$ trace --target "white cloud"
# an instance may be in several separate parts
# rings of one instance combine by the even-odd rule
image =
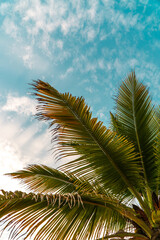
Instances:
[[[105,70],[105,71],[110,67],[105,59],[106,58],[91,59],[90,56],[93,56],[91,55],[95,53],[91,51],[93,50],[91,49],[85,54],[87,55],[83,55],[81,54],[78,58],[74,59],[74,67],[76,68],[83,73],[92,72],[90,73],[96,74],[94,73],[98,70]],[[92,78],[93,80],[93,77]]]
[[[114,25],[118,27],[119,28],[121,26],[125,27],[127,31],[128,29],[129,31],[129,28],[134,26],[136,27],[138,19],[138,14],[134,15],[132,13],[126,14],[125,14],[119,10],[117,11],[116,11],[112,9],[112,11],[111,22],[115,24]]]
[[[14,145],[10,142],[9,141],[0,139],[0,162],[1,166],[0,171],[0,189],[10,190],[14,191],[18,188],[19,189],[21,188],[19,183],[16,181],[7,176],[4,176],[5,173],[12,172],[22,169],[26,160],[24,155],[23,157],[20,151],[17,147],[18,146]]]
[[[26,45],[22,43],[20,43],[18,49],[14,44],[13,49],[13,53],[17,55],[21,60],[22,58],[23,63],[25,67],[31,70],[33,69],[39,72],[44,72],[49,68],[49,64],[47,60],[46,62],[46,58],[40,54],[35,51],[34,52],[34,47],[30,45]],[[50,55],[50,53],[47,48],[47,41],[46,43],[42,37],[41,48],[41,49],[45,50],[45,56]]]
[[[101,69],[105,69],[105,66],[104,59],[100,59],[98,60],[98,64],[100,68]]]
[[[7,96],[6,103],[1,107],[0,122],[1,129],[0,140],[0,189],[11,190],[13,191],[17,189],[26,190],[20,186],[18,181],[13,180],[7,176],[3,176],[4,173],[16,171],[21,169],[25,167],[29,164],[45,164],[54,167],[57,165],[54,162],[53,157],[49,151],[51,148],[51,136],[45,125],[37,120],[31,119],[31,115],[35,114],[35,101],[28,97],[23,96],[21,97],[15,97],[15,94],[10,94]]]
[[[63,79],[66,78],[69,74],[73,72],[74,69],[71,67],[67,69],[65,73],[61,75],[62,80]]]
[[[24,55],[22,55],[22,60],[23,58],[24,65],[30,69],[34,68],[33,67],[33,51],[31,46],[28,46],[24,47]]]
[[[148,0],[141,0],[139,1],[143,4],[148,4]]]
[[[84,89],[90,93],[93,93],[94,92],[94,88],[90,86],[88,87],[87,87]]]
[[[0,125],[4,127],[1,128],[0,143],[0,189],[4,188],[6,190],[15,190],[16,188],[20,189],[20,185],[12,180],[8,177],[3,175],[4,173],[16,171],[21,169],[25,167],[29,164],[45,164],[53,167],[57,166],[55,165],[53,157],[49,151],[51,147],[51,136],[48,130],[46,130],[41,122],[36,121],[30,121],[30,118],[27,114],[24,119],[24,117],[18,113],[15,115],[11,115],[7,112],[1,111],[0,120]]]
[[[114,67],[118,75],[122,75],[123,71],[124,73],[124,68],[126,67],[121,61],[120,59],[116,58],[114,62]]]
[[[100,121],[102,121],[106,123],[107,121],[108,123],[108,109],[105,107],[103,107],[99,110],[98,111],[96,114],[96,115]]]
[[[122,7],[129,8],[131,10],[136,9],[136,5],[137,5],[136,1],[135,1],[121,0],[120,5],[121,3]]]
[[[8,34],[15,39],[15,43],[13,47],[13,54],[21,58],[26,68],[39,71],[46,71],[50,69],[49,60],[52,65],[65,60],[74,54],[65,42],[71,37],[71,41],[76,39],[77,42],[82,37],[83,41],[90,42],[94,41],[97,36],[102,40],[112,36],[118,36],[117,34],[123,26],[126,31],[133,28],[144,29],[144,23],[141,27],[139,21],[139,15],[132,12],[126,13],[120,9],[116,9],[113,1],[104,0],[102,8],[98,0],[90,1],[86,4],[81,1],[48,0],[44,2],[37,0],[33,1],[27,0],[19,1],[9,4],[10,12],[14,12],[14,14],[9,14],[7,10],[7,5],[0,4],[0,9],[2,9],[5,14],[3,25],[3,30]],[[74,45],[75,53],[80,56],[78,47]],[[89,63],[85,70],[92,71],[92,67]],[[125,4],[126,8],[130,8],[130,5],[123,0],[123,4]],[[61,38],[57,39],[57,34],[61,33]],[[100,28],[105,23],[106,27]],[[109,30],[107,25],[111,25]],[[77,33],[79,36],[77,39]]]
[[[96,33],[94,29],[93,28],[88,31],[87,32],[87,41],[93,41],[96,36]]]
[[[108,34],[103,30],[101,30],[99,36],[101,41],[105,40],[107,38]]]
[[[58,48],[62,49],[63,47],[63,41],[61,40],[59,40],[55,43],[57,43]]]
[[[138,64],[138,60],[134,58],[132,59],[131,59],[129,63],[132,69],[133,70]]]
[[[84,84],[91,82],[87,79],[84,79],[80,81],[78,85],[86,85]]]
[[[3,22],[2,27],[3,30],[12,37],[15,38],[17,38],[18,33],[18,29],[17,25],[13,22],[15,21],[13,21],[8,17],[6,17]]]
[[[31,115],[32,113],[32,115],[36,113],[36,105],[35,100],[32,99],[28,97],[23,96],[21,97],[16,97],[10,94],[9,94],[7,98],[7,102],[6,103],[2,108],[3,111],[11,111],[16,112],[20,114]]]
[[[0,14],[3,15],[7,12],[9,11],[10,4],[8,3],[1,3],[0,8]]]
[[[50,36],[53,32],[55,32],[59,27],[64,35],[79,31],[83,37],[87,27],[88,37],[89,41],[93,39],[97,33],[97,28],[95,24],[99,25],[101,23],[106,19],[110,22],[112,22],[115,26],[120,25],[124,25],[124,27],[130,27],[136,26],[138,15],[126,14],[114,9],[114,4],[109,3],[109,1],[104,2],[104,8],[100,7],[99,2],[97,1],[89,1],[87,8],[81,1],[69,1],[67,2],[63,0],[57,1],[53,0],[49,0],[45,3],[43,3],[39,0],[32,1],[26,0],[25,1],[10,5],[15,14],[11,17],[12,16],[8,16],[6,11],[6,18],[5,22],[11,23],[11,25],[7,24],[6,30],[8,34],[12,34],[11,28],[15,28],[13,32],[17,31],[22,32],[22,25],[23,25],[23,31],[25,30],[31,38],[39,37],[41,31],[43,36],[43,34],[49,34],[50,40],[54,38]],[[19,14],[22,24],[18,23],[16,19],[16,14]],[[6,9],[6,7],[1,4],[1,9]],[[84,23],[87,23],[86,27],[84,27]],[[74,8],[74,11],[70,10]]]
[[[96,0],[92,1],[88,1],[88,5],[89,5],[87,9],[86,7],[86,16],[88,19],[89,20],[94,23],[96,23],[99,16],[98,14],[98,10],[99,2]]]

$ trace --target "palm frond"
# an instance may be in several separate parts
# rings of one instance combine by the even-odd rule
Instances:
[[[17,172],[5,174],[11,176],[14,178],[19,179],[20,179],[22,183],[29,187],[29,190],[41,193],[51,193],[49,192],[56,193],[62,193],[62,194],[70,192],[75,192],[76,190],[76,184],[74,183],[76,180],[73,175],[66,174],[60,171],[44,165],[40,165],[34,164],[35,165],[30,165],[23,170],[19,170]]]
[[[78,239],[76,240],[98,238],[105,235],[107,230],[115,230],[125,226],[128,219],[119,212],[123,211],[124,215],[128,208],[121,210],[120,205],[114,205],[111,200],[105,201],[96,197],[85,196],[81,196],[77,193],[73,194],[61,194],[49,195],[29,193],[29,194],[18,192],[10,192],[2,191],[0,198],[0,216],[4,229],[10,229],[11,233],[10,238],[14,239],[22,234],[24,235],[24,240],[33,235],[34,235],[34,239],[42,239],[67,240]]]
[[[144,181],[144,185],[148,185],[155,190],[155,184],[157,176],[156,164],[156,160],[154,154],[154,148],[156,136],[158,128],[157,127],[157,123],[154,118],[155,112],[149,95],[148,90],[143,84],[138,81],[133,71],[128,77],[121,85],[119,89],[119,92],[116,99],[116,114],[111,116],[112,120],[112,125],[115,130],[122,135],[127,137],[130,141],[134,143],[136,150],[140,155],[139,162],[140,166],[141,164],[143,170],[141,174],[143,174]]]
[[[137,164],[137,156],[135,152],[134,146],[123,137],[119,137],[110,130],[103,126],[102,122],[98,122],[97,119],[93,118],[89,108],[85,103],[83,98],[77,98],[68,93],[62,94],[48,84],[38,80],[33,85],[39,104],[38,109],[39,111],[37,115],[39,119],[51,120],[51,125],[57,124],[58,126],[57,130],[59,142],[59,150],[62,157],[68,157],[73,155],[77,155],[77,159],[63,165],[60,169],[66,171],[70,171],[79,177],[84,176],[90,180],[93,179],[98,180],[107,189],[111,189],[116,194],[120,193],[129,195],[130,190],[141,202],[139,194],[137,194],[136,188],[140,188],[141,180],[141,176],[139,173],[142,167]],[[53,140],[55,137],[55,130],[53,134]]]
[[[98,196],[108,196],[110,195],[98,182],[94,181],[90,181],[90,182],[85,179],[85,177],[78,178],[72,174],[68,173],[70,172],[63,172],[59,170],[55,169],[52,168],[45,165],[41,165],[33,164],[34,165],[30,165],[23,170],[20,170],[16,172],[5,174],[11,176],[14,178],[21,180],[21,182],[27,186],[28,186],[29,190],[36,192],[48,194],[46,193],[60,193],[58,194],[73,193],[78,192],[82,194],[93,193],[97,195]],[[124,200],[119,198],[119,202],[120,201]],[[126,200],[129,201],[129,199]]]

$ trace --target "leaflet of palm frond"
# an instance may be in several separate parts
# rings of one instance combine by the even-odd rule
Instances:
[[[141,200],[135,189],[143,188],[142,180],[139,173],[142,169],[137,163],[138,161],[133,144],[129,142],[122,136],[118,136],[110,130],[103,126],[102,122],[98,122],[96,118],[93,118],[89,108],[85,103],[83,98],[77,98],[68,93],[62,94],[48,84],[38,80],[33,84],[39,104],[38,109],[39,111],[37,115],[39,119],[47,120],[51,120],[52,124],[58,124],[61,126],[58,130],[59,136],[59,151],[61,156],[69,158],[70,156],[77,155],[76,160],[64,164],[60,169],[65,171],[69,171],[75,174],[79,177],[84,176],[90,180],[96,178],[107,189],[111,189],[116,194],[127,194],[131,196],[136,195],[140,202]],[[72,145],[76,142],[76,146]]]
[[[155,115],[156,113],[155,118],[156,116],[156,121],[158,122],[159,128],[160,126],[160,106],[159,106],[155,108]]]
[[[159,208],[159,201],[157,196],[155,192],[153,192],[152,195],[152,199],[155,210],[158,210]]]
[[[117,120],[117,117],[115,113],[114,115],[111,111],[110,113],[111,125],[112,130],[118,134],[122,134],[123,136],[122,132],[123,134],[123,130],[121,129],[123,129],[123,125],[120,123],[121,122]]]

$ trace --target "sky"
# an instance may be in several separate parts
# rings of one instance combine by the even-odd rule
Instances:
[[[34,80],[40,79],[48,82],[61,92],[69,92],[76,96],[84,96],[88,105],[90,105],[94,116],[96,116],[108,126],[110,121],[109,112],[114,109],[114,97],[120,84],[132,70],[135,70],[138,79],[142,81],[149,87],[154,104],[160,103],[160,63],[159,59],[160,53],[160,0],[120,0],[90,0],[86,1],[82,0],[0,0],[0,189],[11,190],[25,190],[18,182],[2,174],[15,171],[34,163],[45,164],[53,167],[57,166],[51,151],[51,135],[47,123],[39,122],[34,116],[36,112],[35,108],[36,104],[34,97],[31,96],[31,90],[29,85]]]

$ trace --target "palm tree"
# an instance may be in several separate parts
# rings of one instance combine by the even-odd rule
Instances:
[[[34,94],[39,102],[37,115],[38,119],[49,121],[52,132],[52,140],[56,146],[55,158],[66,158],[66,162],[57,169],[41,165],[30,165],[24,170],[8,174],[14,178],[19,179],[30,189],[31,193],[15,192],[7,192],[3,190],[0,196],[0,216],[3,229],[10,229],[10,239],[15,239],[22,236],[26,239],[31,236],[36,240],[40,239],[69,240],[102,240],[110,238],[123,239],[125,238],[143,240],[151,239],[155,240],[160,239],[160,200],[159,196],[160,176],[160,157],[159,112],[152,104],[147,88],[137,80],[133,71],[121,85],[115,101],[116,105],[115,115],[111,113],[111,126],[107,129],[97,118],[93,118],[89,108],[82,97],[77,98],[68,93],[62,94],[48,84],[40,80],[33,82]]]

